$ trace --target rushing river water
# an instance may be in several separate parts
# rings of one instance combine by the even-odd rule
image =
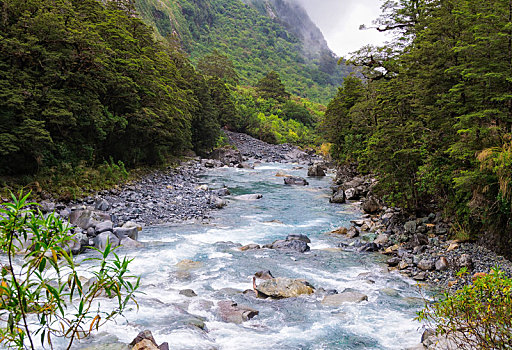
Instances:
[[[104,344],[114,340],[113,334],[122,342],[129,343],[141,330],[150,329],[158,342],[168,342],[171,349],[402,349],[419,343],[421,325],[413,320],[422,303],[414,283],[395,273],[387,273],[381,257],[376,254],[341,251],[335,248],[341,239],[325,233],[340,226],[348,226],[350,220],[357,219],[361,214],[352,204],[330,204],[328,198],[331,178],[307,178],[311,185],[304,187],[283,185],[283,178],[274,176],[280,170],[293,175],[305,176],[306,169],[293,170],[291,164],[261,164],[254,170],[226,168],[212,170],[202,180],[212,188],[219,188],[226,185],[232,193],[227,207],[214,213],[211,222],[144,228],[139,239],[146,244],[144,248],[136,250],[119,249],[118,253],[134,257],[130,270],[141,277],[141,294],[137,297],[140,308],[128,311],[125,318],[106,326],[93,342]],[[321,305],[321,296],[312,295],[280,300],[259,299],[237,292],[252,288],[252,275],[259,270],[270,270],[275,277],[304,278],[316,287],[341,291],[350,288],[366,294],[369,300],[358,304],[347,303],[338,308]],[[303,254],[265,249],[241,252],[236,244],[256,243],[262,245],[285,237],[291,233],[306,234],[311,240],[311,251]],[[240,325],[220,321],[216,312],[216,303],[223,300],[231,300],[258,310],[260,315]],[[231,197],[247,193],[262,193],[264,198],[256,201],[241,201]],[[198,262],[194,269],[180,269],[175,265],[185,258]],[[191,298],[178,294],[182,289],[193,289],[198,296]],[[202,320],[206,326],[206,332],[192,326]]]

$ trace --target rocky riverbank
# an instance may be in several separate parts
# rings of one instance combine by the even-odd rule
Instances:
[[[156,171],[144,176],[137,181],[118,185],[113,189],[101,191],[92,196],[67,203],[56,203],[50,200],[41,202],[41,210],[45,213],[54,212],[62,218],[69,221],[71,225],[71,233],[76,235],[75,245],[69,249],[75,254],[82,252],[87,246],[104,247],[107,238],[115,245],[123,244],[133,246],[138,246],[136,242],[137,234],[128,230],[140,231],[143,226],[182,222],[191,220],[200,221],[209,220],[211,210],[223,208],[228,202],[222,198],[230,193],[226,188],[211,189],[201,181],[200,175],[206,172],[208,168],[224,167],[253,168],[256,162],[293,162],[309,164],[320,159],[317,155],[304,152],[291,145],[271,145],[244,134],[225,131],[233,147],[226,147],[215,150],[208,159],[193,158],[183,162],[179,167]]]
[[[386,207],[380,199],[373,195],[372,189],[377,180],[370,176],[359,176],[352,168],[344,168],[339,170],[331,201],[337,203],[352,201],[359,203],[364,214],[361,220],[354,220],[350,228],[340,228],[335,232],[344,234],[345,240],[339,245],[347,249],[356,249],[360,251],[375,251],[387,255],[386,262],[390,271],[398,271],[402,274],[441,290],[456,290],[495,267],[499,268],[512,276],[512,262],[474,243],[457,241],[453,238],[454,234],[451,223],[444,220],[441,212],[434,212],[422,217],[409,216],[401,208]],[[463,267],[469,272],[463,277],[456,275]]]

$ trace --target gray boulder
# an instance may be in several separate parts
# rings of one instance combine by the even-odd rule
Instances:
[[[449,267],[449,263],[446,257],[441,257],[436,261],[435,266],[436,270],[441,271],[447,270]]]
[[[255,289],[257,290],[259,296],[275,298],[279,299],[284,298],[297,297],[301,295],[306,295],[313,294],[315,290],[311,284],[304,280],[278,277],[272,279],[266,280],[257,285]]]
[[[92,210],[88,209],[78,209],[72,211],[69,215],[69,220],[72,225],[79,227],[86,230],[90,227],[93,227],[100,222],[106,221],[111,219],[109,214],[102,212]]]
[[[342,204],[346,202],[345,192],[343,189],[339,188],[331,197],[329,201],[332,203]]]
[[[345,190],[345,196],[347,200],[357,200],[361,198],[359,189],[354,188],[349,188]]]
[[[426,271],[433,270],[435,267],[435,265],[431,260],[427,259],[422,259],[417,265],[420,270]]]
[[[363,301],[367,301],[368,299],[367,295],[359,292],[353,291],[343,292],[338,294],[326,295],[322,301],[322,304],[328,306],[338,307],[345,303],[359,303]]]
[[[122,240],[127,237],[133,240],[137,240],[138,238],[138,229],[135,227],[130,228],[122,227],[117,227],[113,229],[113,233],[120,239],[118,240]]]
[[[106,248],[107,244],[107,242],[110,242],[111,246],[111,247],[115,247],[119,246],[120,242],[120,241],[116,235],[109,231],[107,231],[97,235],[94,239],[94,246],[98,249],[102,251]]]
[[[210,197],[210,205],[215,208],[220,209],[224,208],[227,204],[226,200],[225,200],[215,195]]]
[[[270,249],[283,250],[294,251],[302,253],[306,252],[310,250],[310,248],[307,243],[301,240],[278,240],[274,242],[270,245]]]
[[[98,198],[95,203],[95,209],[98,210],[103,211],[107,211],[109,210],[111,206],[109,202],[108,201],[104,199]]]
[[[326,172],[326,168],[324,165],[320,164],[314,164],[308,168],[308,171],[307,176],[316,177],[321,177],[326,176],[325,170]]]
[[[306,235],[300,234],[289,234],[286,239],[287,241],[298,240],[303,241],[306,243],[311,243],[310,239]]]
[[[126,237],[120,240],[120,245],[126,248],[133,249],[140,248],[144,247],[144,244],[133,239],[128,237]]]
[[[291,176],[284,178],[284,183],[287,185],[291,185],[306,186],[310,184],[304,179],[304,178],[292,176]]]
[[[381,210],[382,207],[378,200],[375,197],[371,196],[363,203],[363,204],[362,208],[364,212],[370,214],[374,214]]]
[[[221,319],[225,322],[240,324],[253,318],[260,312],[247,306],[239,305],[232,301],[219,301],[218,304],[218,314]]]
[[[212,193],[219,197],[221,197],[225,196],[230,195],[230,192],[228,188],[220,188],[222,189],[213,190]]]
[[[214,150],[209,157],[215,160],[219,160],[221,163],[225,165],[236,164],[242,163],[243,160],[242,155],[240,151],[227,147],[224,147]]]
[[[107,221],[101,222],[96,224],[95,227],[96,234],[99,234],[108,231],[113,231],[113,222],[109,220]]]

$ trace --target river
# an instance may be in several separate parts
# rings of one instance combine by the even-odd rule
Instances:
[[[350,220],[361,218],[361,214],[353,204],[329,204],[331,178],[307,178],[311,185],[304,187],[283,185],[283,178],[274,176],[279,171],[304,177],[307,169],[294,169],[292,164],[263,163],[254,169],[219,168],[209,171],[201,180],[212,188],[219,188],[226,185],[232,193],[228,206],[213,213],[211,222],[145,227],[138,239],[146,244],[144,248],[136,250],[119,249],[118,253],[134,257],[130,270],[141,277],[141,292],[138,296],[139,309],[133,308],[115,323],[108,324],[90,343],[84,343],[79,347],[90,347],[100,343],[130,342],[141,330],[150,329],[158,343],[167,341],[172,349],[402,349],[420,343],[421,325],[413,319],[423,304],[414,282],[395,273],[388,273],[382,258],[379,254],[346,251],[336,248],[341,239],[326,233],[340,226],[349,226]],[[270,270],[274,276],[307,279],[315,288],[335,289],[340,292],[349,288],[366,294],[369,300],[358,304],[347,303],[338,308],[321,305],[321,295],[275,300],[258,299],[239,292],[252,288],[252,275],[259,270]],[[262,245],[286,237],[289,233],[306,234],[311,240],[311,251],[303,254],[264,249],[241,252],[238,244],[256,243]],[[231,300],[258,310],[260,315],[242,324],[223,323],[217,316],[216,303],[223,300]],[[262,193],[264,198],[255,201],[235,200],[233,196],[248,193]],[[185,259],[197,262],[192,269],[180,269],[176,264]],[[198,296],[188,298],[178,292],[184,289],[192,289]],[[205,331],[193,326],[204,322]],[[94,253],[87,253],[79,258],[84,258]]]

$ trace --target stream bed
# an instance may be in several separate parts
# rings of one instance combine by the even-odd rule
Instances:
[[[293,164],[263,163],[252,169],[218,168],[210,170],[201,180],[211,188],[229,187],[228,206],[212,213],[213,219],[207,223],[188,223],[147,227],[142,231],[139,239],[145,247],[134,250],[119,248],[118,254],[134,258],[130,268],[132,273],[141,276],[141,292],[138,296],[139,310],[134,308],[125,313],[125,317],[105,326],[100,334],[78,346],[82,349],[118,342],[129,343],[141,330],[150,329],[158,342],[168,342],[171,349],[404,349],[419,344],[421,335],[421,324],[413,319],[423,303],[414,281],[405,278],[396,273],[388,273],[382,258],[379,254],[346,251],[336,248],[341,238],[326,233],[340,226],[348,227],[350,220],[359,219],[362,213],[352,204],[329,204],[331,178],[308,178],[309,186],[285,186],[282,177],[274,176],[278,171],[305,177],[307,169],[296,169]],[[339,307],[326,306],[321,303],[323,296],[315,294],[282,300],[258,299],[241,291],[252,289],[252,275],[260,270],[270,270],[275,277],[303,278],[317,288],[342,290],[351,289],[367,294],[368,300],[357,304],[347,303]],[[266,249],[240,251],[240,245],[254,243],[262,245],[284,238],[289,234],[306,234],[311,240],[311,251],[304,253],[289,252]],[[222,322],[217,313],[217,302],[231,300],[259,311],[259,315],[241,324]],[[236,195],[261,192],[263,198],[253,201],[236,200]],[[198,296],[188,297],[179,293],[185,289],[192,289]],[[79,258],[83,259],[95,253],[90,251]],[[177,264],[185,259],[192,260],[187,264]]]

